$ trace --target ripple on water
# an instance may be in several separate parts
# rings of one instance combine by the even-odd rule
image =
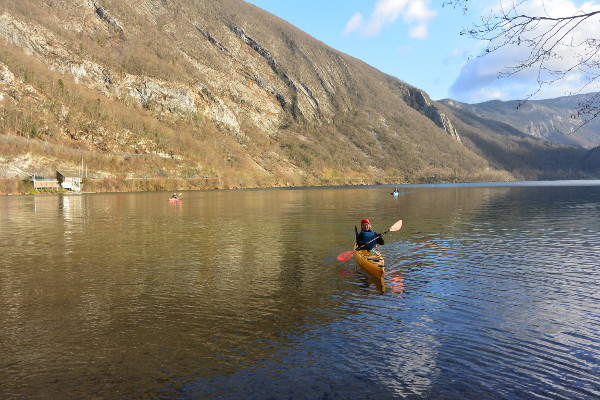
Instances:
[[[0,338],[6,349],[0,391],[10,398],[35,397],[42,391],[50,397],[113,397],[115,392],[130,398],[302,398],[387,399],[404,398],[459,399],[584,399],[599,398],[600,272],[597,267],[600,245],[600,209],[595,194],[527,189],[416,189],[387,204],[382,201],[377,188],[360,189],[265,191],[228,191],[190,193],[180,207],[168,207],[162,194],[135,194],[80,197],[62,201],[57,197],[12,203],[6,213],[6,199],[0,199],[0,304]],[[387,267],[384,287],[378,287],[351,263],[340,263],[334,258],[353,241],[352,222],[365,213],[378,221],[406,220],[401,231],[387,235],[383,250]]]

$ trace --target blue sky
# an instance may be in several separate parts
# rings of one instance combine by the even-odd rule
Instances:
[[[434,99],[450,98],[467,103],[476,103],[494,99],[507,100],[523,99],[536,90],[536,75],[533,70],[506,78],[498,78],[499,72],[511,61],[523,56],[522,49],[507,49],[495,54],[479,57],[485,43],[460,35],[461,28],[469,28],[503,0],[469,0],[470,8],[466,14],[451,7],[441,7],[444,0],[245,0],[289,22],[315,38],[340,51],[357,58],[382,71],[426,91]],[[573,13],[582,6],[568,0],[529,0],[524,3],[528,12],[545,12],[553,15]],[[581,76],[574,75],[540,91],[534,98],[551,98],[570,94],[582,87]],[[600,17],[582,29],[583,33],[596,38],[600,38]],[[595,0],[585,3],[586,10],[600,8],[600,3]],[[586,91],[600,91],[597,85],[591,85]]]

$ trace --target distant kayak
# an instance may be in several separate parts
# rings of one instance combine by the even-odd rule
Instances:
[[[181,200],[181,197],[182,193],[176,194],[178,193],[173,193],[173,195],[169,198],[169,202],[177,202]]]

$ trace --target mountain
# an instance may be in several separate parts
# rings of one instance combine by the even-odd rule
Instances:
[[[461,142],[468,148],[488,161],[492,168],[505,170],[517,179],[524,180],[588,179],[598,175],[600,171],[600,164],[596,163],[597,158],[589,155],[595,150],[587,150],[579,146],[569,145],[556,145],[547,140],[542,140],[528,135],[507,122],[474,114],[462,108],[447,109],[440,103],[440,108],[450,115],[452,122],[461,136]]]
[[[549,175],[555,178],[578,175],[578,167],[586,152],[533,140],[522,165],[510,165],[510,157],[489,158],[492,147],[508,150],[516,142],[487,123],[477,129],[461,120],[449,105],[432,101],[426,93],[323,44],[279,18],[240,0],[21,0],[0,0],[0,176],[14,181],[32,174],[47,175],[58,169],[82,169],[88,179],[83,184],[93,190],[153,190],[177,188],[207,188],[396,183],[443,181],[511,180]],[[549,147],[560,163],[540,163]]]
[[[473,104],[468,104],[449,99],[439,101],[452,109],[470,113],[485,118],[504,122],[533,137],[554,143],[579,146],[586,148],[592,148],[600,145],[600,119],[597,118],[583,125],[580,118],[574,118],[584,101],[597,94],[593,93],[559,97],[554,99],[519,101],[502,101],[496,100]]]

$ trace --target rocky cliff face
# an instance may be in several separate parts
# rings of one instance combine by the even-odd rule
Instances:
[[[186,170],[202,169],[203,173],[222,174],[222,170],[245,168],[276,178],[287,173],[297,176],[356,173],[372,181],[374,175],[393,180],[419,171],[394,171],[406,157],[413,159],[414,168],[427,168],[456,171],[466,158],[484,169],[485,162],[460,144],[460,136],[446,115],[423,92],[328,47],[281,20],[241,0],[182,0],[175,3],[162,0],[23,0],[19,2],[1,0],[0,40],[17,48],[56,75],[39,72],[33,78],[27,61],[17,61],[16,51],[0,60],[0,98],[15,115],[35,103],[42,112],[33,116],[35,127],[14,124],[12,133],[65,146],[107,153],[153,154],[187,163]],[[210,146],[214,159],[195,160],[198,150]],[[73,101],[74,92],[82,98],[97,97],[96,102]],[[444,163],[436,163],[440,152],[452,154]],[[129,109],[115,116],[109,107]],[[335,150],[336,143],[347,147],[343,155]],[[138,122],[125,122],[127,112]],[[400,143],[413,143],[400,151]],[[149,115],[155,122],[145,121]]]
[[[457,131],[452,124],[449,118],[435,105],[433,103],[423,91],[413,88],[409,88],[406,92],[408,94],[404,98],[408,105],[420,112],[435,123],[439,127],[449,134],[452,137],[458,141],[460,141],[460,137]]]
[[[0,15],[0,35],[27,52],[34,55],[55,71],[71,77],[77,82],[111,97],[146,108],[150,108],[158,115],[182,115],[199,113],[239,134],[240,120],[248,118],[267,132],[277,129],[277,120],[284,114],[291,115],[294,120],[313,122],[330,120],[336,112],[348,110],[349,105],[340,104],[350,91],[357,91],[357,81],[353,70],[358,62],[323,46],[311,48],[315,43],[305,43],[309,38],[293,39],[284,31],[275,51],[267,49],[270,43],[273,48],[273,38],[264,38],[264,32],[256,32],[256,38],[241,25],[248,25],[248,20],[238,21],[236,17],[227,15],[223,10],[228,6],[227,1],[215,7],[218,2],[200,1],[194,9],[191,2],[184,2],[174,26],[169,27],[171,37],[176,40],[184,36],[189,36],[176,51],[180,57],[177,61],[187,63],[196,78],[185,82],[164,77],[130,73],[108,65],[89,51],[83,52],[73,46],[72,42],[64,39],[65,34],[100,35],[99,41],[119,41],[156,27],[146,23],[140,27],[139,19],[153,21],[173,11],[160,1],[141,0],[127,4],[130,11],[137,14],[137,20],[130,15],[120,15],[126,7],[116,7],[116,2],[104,1],[105,5],[92,1],[76,2],[75,1],[51,1],[46,5],[38,5],[39,12],[52,12],[56,18],[67,21],[64,25],[48,27],[6,12]],[[409,95],[405,100],[414,108],[421,112],[454,137],[458,136],[447,120],[422,92],[407,86]],[[271,19],[277,29],[293,31],[293,28],[276,19]],[[155,47],[167,46],[168,42],[161,40]],[[266,16],[259,14],[258,24],[263,23]],[[249,5],[233,4],[238,7],[253,8]],[[325,53],[325,59],[314,53]],[[128,51],[127,46],[122,44],[122,51]],[[206,10],[208,15],[199,13]],[[297,71],[292,65],[300,67]]]
[[[250,100],[254,103],[260,102],[263,110],[267,115],[280,113],[281,109],[273,97],[248,85],[246,79],[242,82],[234,82],[224,77],[213,76],[209,81],[205,75],[205,80],[193,82],[184,82],[122,71],[94,60],[91,54],[77,52],[71,45],[43,26],[37,26],[5,13],[0,18],[0,33],[14,44],[37,57],[52,69],[91,89],[99,92],[108,97],[115,98],[128,104],[151,110],[156,116],[174,118],[198,113],[238,133],[240,124],[237,115],[241,113],[237,102],[232,102],[230,96],[223,96],[224,92],[235,92],[243,100]],[[84,7],[77,8],[80,14],[73,16],[75,20],[86,21],[88,25],[76,25],[68,28],[79,32],[116,29],[121,34],[127,34],[130,28],[123,26],[110,16],[109,12],[94,2],[86,2]],[[273,130],[272,122],[263,119],[262,128]],[[210,68],[208,66],[197,64],[198,69]],[[220,44],[212,39],[215,46],[223,48]],[[189,62],[199,63],[200,59]],[[257,123],[262,118],[254,118]],[[272,90],[276,97],[277,92]]]
[[[594,94],[583,94],[552,99],[540,100],[531,100],[524,103],[517,101],[502,101],[498,100],[475,104],[467,104],[448,99],[441,101],[452,109],[459,109],[478,116],[506,123],[534,138],[540,139],[554,143],[572,145],[590,148],[600,145],[600,122],[598,118],[582,125],[583,120],[575,118],[581,103]]]

